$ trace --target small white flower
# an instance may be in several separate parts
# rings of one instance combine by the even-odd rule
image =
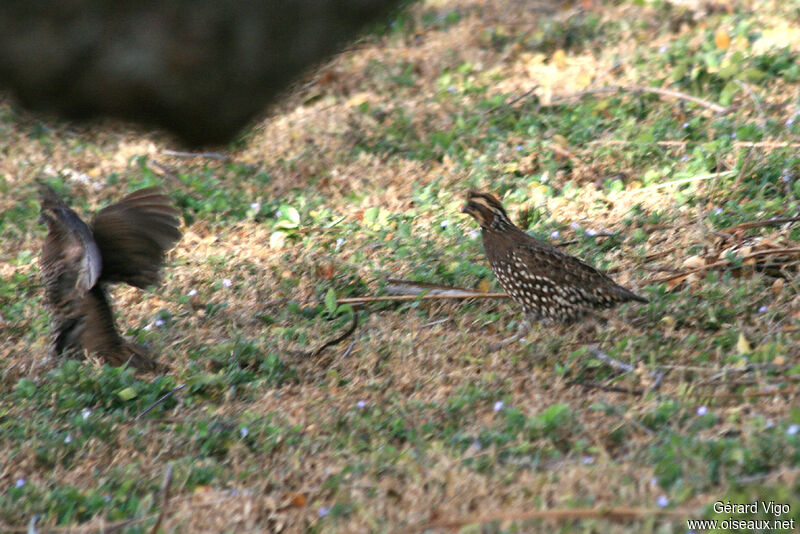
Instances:
[[[499,412],[500,411],[504,408],[504,404],[503,401],[496,401],[494,404],[493,408],[495,412]]]
[[[650,480],[650,485],[653,487],[657,487],[658,485],[658,478],[656,477],[652,477]]]
[[[15,483],[15,487],[19,488],[23,487],[26,483],[26,480],[23,478],[18,478]]]
[[[323,506],[319,508],[318,515],[320,518],[324,517],[329,514],[329,510],[327,507]]]
[[[583,464],[588,465],[595,463],[593,458],[589,456],[586,456],[582,458],[582,460]]]
[[[596,230],[589,228],[591,229],[587,229],[586,232],[587,235],[592,237],[596,236],[598,232]]]
[[[786,433],[789,435],[794,435],[798,433],[798,430],[800,430],[800,426],[796,424],[792,424],[787,428]]]
[[[659,52],[659,53],[663,54],[667,52],[667,46],[665,45],[661,45],[658,50]]]
[[[275,218],[280,218],[282,214],[281,210],[279,209],[275,211]]]
[[[471,446],[474,451],[479,451],[482,449],[482,445],[480,441],[479,440],[475,440],[472,444]]]
[[[225,287],[231,287],[232,283],[232,282],[230,279],[226,278],[222,280],[222,285]]]
[[[193,288],[187,294],[187,296],[191,297],[197,295],[198,293],[198,291],[197,290]]]
[[[240,430],[240,437],[243,438],[247,437],[249,433],[249,431],[247,427],[242,427]]]
[[[669,504],[669,500],[666,495],[662,495],[658,497],[657,501],[657,505],[662,508],[668,506]]]
[[[722,208],[716,208],[714,211],[715,215],[718,215],[722,213]]]
[[[681,161],[683,161],[684,162],[689,160],[689,156],[685,155],[681,157]]]
[[[360,409],[364,409],[366,406],[366,401],[362,400],[359,400],[356,404],[356,406]]]
[[[106,494],[104,497],[105,502],[109,502],[113,499],[112,498],[110,494]]]
[[[250,205],[250,209],[254,211],[259,211],[261,207],[261,206],[260,202],[252,202]]]
[[[154,321],[154,325],[157,327],[160,327],[164,325],[164,320],[159,318]]]
[[[440,223],[440,224],[442,228],[446,228],[450,224],[449,220],[445,220]]]
[[[479,236],[479,232],[478,231],[473,229],[468,234],[468,235],[471,239],[475,239]]]
[[[345,243],[345,239],[341,237],[340,237],[336,239],[335,249],[337,252],[344,243]]]
[[[551,238],[554,239],[558,239],[560,236],[560,232],[558,231],[553,231],[551,234]]]
[[[515,151],[518,152],[522,151],[524,147],[520,144],[519,144],[515,146]]]
[[[732,138],[730,139],[735,139],[737,136],[737,132],[733,132],[730,137]]]
[[[689,127],[689,122],[685,122],[682,124],[682,128],[685,129]]]
[[[707,411],[707,407],[704,405],[699,406],[696,411],[697,415],[701,416],[706,415]]]
[[[759,307],[758,310],[759,313],[763,313],[767,311],[768,309],[769,308],[765,305],[763,305]]]
[[[455,86],[451,85],[447,87],[447,91],[451,93],[452,94],[456,94],[457,92],[457,90]]]
[[[82,409],[81,415],[84,420],[88,419],[92,413],[90,409],[84,409],[83,411]]]
[[[570,227],[572,230],[576,230],[580,228],[580,225],[576,222],[572,222],[571,224],[570,222]]]
[[[794,118],[789,118],[785,123],[785,124],[787,127],[791,127],[792,126],[794,122]]]
[[[69,443],[72,441],[71,435],[68,434],[65,438],[64,441],[64,443],[68,444]]]

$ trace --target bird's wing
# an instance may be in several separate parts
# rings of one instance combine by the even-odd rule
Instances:
[[[92,232],[103,259],[101,281],[124,282],[142,288],[158,283],[166,252],[180,239],[178,210],[172,206],[171,199],[157,187],[150,187],[133,192],[119,201],[100,210],[92,221]]]
[[[592,305],[608,305],[629,300],[647,301],[629,290],[617,284],[606,274],[580,259],[570,255],[547,243],[537,242],[535,243],[523,243],[511,250],[510,254],[514,260],[525,262],[532,277],[539,277],[539,281],[553,287],[557,295],[573,303],[584,303]]]

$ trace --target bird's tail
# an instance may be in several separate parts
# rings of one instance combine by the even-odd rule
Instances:
[[[103,263],[100,277],[101,281],[114,282],[123,282],[142,288],[155,284],[159,281],[161,268],[167,251],[181,238],[179,213],[170,200],[158,186],[138,190],[128,195],[118,202],[110,205],[98,212],[92,223],[92,230],[95,241],[100,250]]]

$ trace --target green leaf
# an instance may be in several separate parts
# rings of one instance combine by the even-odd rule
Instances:
[[[765,72],[756,68],[750,68],[742,71],[742,77],[746,80],[750,82],[755,83],[762,81],[767,75]]]
[[[137,397],[137,393],[133,387],[127,387],[118,392],[118,396],[124,401],[128,401]]]
[[[337,310],[337,300],[335,290],[331,287],[326,294],[325,301],[326,309],[330,315],[335,315]]]
[[[364,222],[369,223],[375,223],[378,217],[380,211],[380,207],[372,207],[365,210],[363,218]]]

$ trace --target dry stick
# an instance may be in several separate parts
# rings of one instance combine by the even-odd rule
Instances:
[[[162,154],[169,156],[187,158],[199,157],[225,161],[229,160],[231,156],[217,152],[188,152],[165,149],[166,150],[162,150]]]
[[[765,391],[746,393],[725,393],[715,394],[693,393],[689,393],[685,394],[686,397],[714,399],[735,399],[750,398],[767,397],[779,395],[783,395],[800,393],[800,389],[794,388],[783,388],[772,391]]]
[[[731,260],[724,260],[693,269],[680,274],[654,280],[653,282],[656,283],[668,282],[678,278],[699,272],[705,271],[714,268],[727,266],[732,264]],[[736,259],[743,261],[760,256],[764,256],[782,254],[800,253],[800,247],[773,249],[752,252]]]
[[[566,95],[556,96],[550,101],[552,103],[573,98],[578,98],[594,94],[621,92],[640,93],[651,93],[692,102],[720,114],[725,114],[734,108],[721,106],[712,102],[681,92],[671,90],[652,87],[640,86],[608,86],[608,87],[586,90]]]
[[[616,194],[625,196],[638,194],[676,185],[681,185],[692,182],[720,178],[734,175],[735,171],[723,171],[725,172],[720,172],[705,174],[661,183],[652,185],[642,188],[625,191]]]
[[[588,144],[611,145],[653,145],[671,147],[679,147],[684,148],[690,143],[687,141],[679,141],[675,140],[669,141],[638,141],[614,139],[588,141]],[[737,149],[746,148],[762,148],[767,149],[790,148],[800,148],[800,143],[794,142],[768,141],[751,142],[743,141],[737,141],[733,143],[733,148]]]
[[[644,390],[640,389],[632,389],[619,386],[614,386],[599,384],[583,381],[572,380],[567,383],[569,385],[575,385],[583,387],[585,389],[589,390],[593,389],[607,392],[628,394],[638,396],[644,395]]]
[[[144,522],[156,517],[154,513],[146,516],[137,518],[122,520],[112,523],[107,523],[100,527],[82,527],[80,526],[48,527],[43,532],[60,533],[69,533],[73,534],[80,533],[101,533],[106,534],[119,531],[129,526]],[[29,527],[19,527],[0,523],[0,532],[15,533],[29,533]]]
[[[487,116],[503,108],[507,108],[511,106],[517,102],[533,94],[539,86],[537,83],[536,85],[527,91],[516,97],[507,102],[504,102],[493,107],[486,111],[482,115],[483,117]]]
[[[476,294],[454,295],[409,295],[391,296],[369,297],[354,297],[337,299],[337,304],[356,304],[374,302],[409,301],[418,300],[458,299],[481,298],[496,298],[500,299],[509,298],[508,294],[502,293],[474,293]]]
[[[184,388],[187,384],[182,383],[165,394],[158,399],[151,405],[139,414],[133,421],[137,421],[147,414],[159,404],[164,401],[178,391]]]
[[[165,471],[162,487],[161,510],[150,534],[156,534],[162,522],[167,509],[167,507],[172,479],[173,471],[172,465],[168,464]]]
[[[483,524],[495,521],[521,521],[537,519],[556,520],[597,519],[606,519],[612,521],[620,521],[659,516],[690,517],[697,509],[654,509],[623,507],[611,508],[599,507],[597,508],[574,508],[539,510],[511,510],[471,516],[455,519],[445,519],[434,521],[419,528],[418,531],[439,528],[455,529],[470,524]]]
[[[800,221],[800,216],[794,217],[782,217],[765,220],[742,223],[720,230],[723,233],[733,233],[739,230],[751,229],[759,227],[777,225],[785,223]]]
[[[634,372],[635,367],[620,361],[608,355],[595,346],[588,346],[586,350],[599,359],[612,367],[626,373]]]
[[[328,341],[323,344],[319,347],[313,351],[309,353],[309,357],[315,357],[319,355],[322,351],[328,347],[333,346],[339,343],[354,333],[358,325],[358,314],[353,311],[353,316],[351,325],[348,330],[338,337],[334,339]]]

